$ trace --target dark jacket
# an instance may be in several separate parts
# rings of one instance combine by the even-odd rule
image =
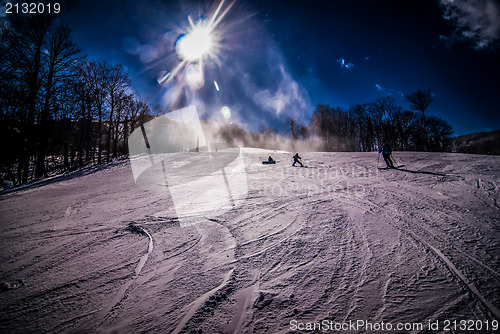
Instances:
[[[382,145],[382,154],[387,155],[393,154],[392,153],[392,149],[390,145],[386,143]]]

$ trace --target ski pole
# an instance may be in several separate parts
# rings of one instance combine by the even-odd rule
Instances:
[[[401,165],[399,163],[393,155],[391,153],[391,160],[392,158],[394,165],[395,163],[397,168],[398,167]]]

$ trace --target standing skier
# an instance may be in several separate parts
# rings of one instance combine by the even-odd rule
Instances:
[[[293,157],[294,161],[292,165],[293,166],[295,166],[296,163],[299,163],[301,167],[305,167],[304,166],[301,161],[301,157],[300,157],[297,152]]]
[[[383,139],[382,144],[381,151],[384,159],[387,165],[387,168],[394,168],[394,165],[391,157],[392,153],[392,149],[390,145],[384,140]]]

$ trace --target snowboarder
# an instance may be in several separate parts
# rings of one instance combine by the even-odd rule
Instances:
[[[305,167],[304,166],[301,161],[301,157],[300,157],[297,152],[293,157],[294,161],[292,165],[293,166],[295,166],[296,163],[299,163],[301,167]]]
[[[266,164],[264,165],[270,164],[274,164],[277,162],[270,156],[269,156],[267,161],[262,161],[262,164]]]
[[[381,151],[384,159],[388,168],[394,168],[394,164],[391,157],[392,153],[392,149],[390,145],[384,140],[383,139],[382,144]]]

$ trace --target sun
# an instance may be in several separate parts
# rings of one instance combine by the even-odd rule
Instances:
[[[176,45],[176,51],[180,58],[187,61],[192,62],[198,61],[200,59],[211,51],[213,43],[213,41],[210,28],[205,26],[203,21],[197,24],[192,31],[178,38]]]
[[[204,77],[203,70],[205,58],[213,58],[217,59],[217,51],[219,44],[221,32],[217,27],[220,22],[224,18],[236,1],[234,0],[222,11],[225,0],[221,0],[216,9],[209,19],[200,20],[195,24],[189,15],[188,18],[190,26],[187,32],[179,36],[175,44],[175,50],[181,61],[172,71],[158,79],[162,84],[171,82],[179,73],[183,79],[194,91],[204,85]]]

